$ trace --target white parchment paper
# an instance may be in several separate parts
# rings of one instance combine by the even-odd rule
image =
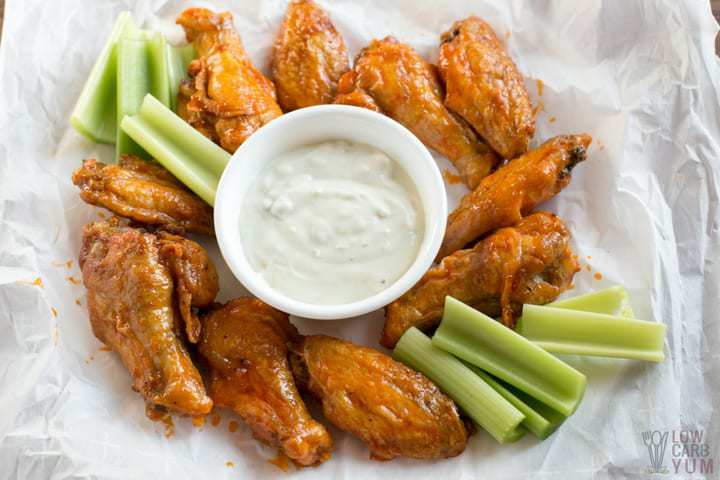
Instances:
[[[102,350],[90,331],[77,261],[82,224],[97,219],[99,211],[81,202],[70,180],[71,171],[89,156],[110,162],[113,149],[92,144],[71,130],[68,119],[76,98],[118,12],[129,8],[141,24],[167,32],[175,40],[183,37],[172,21],[183,8],[197,4],[231,11],[253,61],[267,72],[269,49],[285,9],[285,0],[186,1],[156,0],[8,0],[0,56],[0,479],[261,478],[566,479],[645,478],[649,457],[640,433],[647,430],[701,429],[715,464],[714,474],[683,474],[671,478],[716,478],[720,469],[720,338],[719,131],[718,60],[713,51],[717,27],[706,0],[473,0],[321,0],[354,55],[372,38],[393,34],[435,61],[439,36],[455,20],[476,13],[492,24],[527,78],[532,99],[544,106],[538,120],[536,142],[556,134],[588,131],[595,139],[588,161],[577,168],[571,186],[543,207],[557,212],[570,224],[583,270],[576,277],[574,294],[619,283],[628,286],[637,316],[667,324],[666,361],[659,365],[628,361],[571,357],[566,359],[588,376],[589,388],[579,409],[554,436],[541,443],[529,435],[514,445],[501,446],[480,431],[460,457],[434,462],[402,460],[374,462],[359,441],[331,428],[336,444],[332,459],[318,468],[283,472],[267,462],[275,452],[253,441],[246,426],[229,433],[229,421],[240,419],[224,411],[219,426],[194,427],[189,419],[175,419],[175,434],[166,439],[163,426],[145,419],[142,399],[130,389],[130,378],[115,355]],[[296,321],[303,333],[323,332],[375,346],[383,322],[381,313],[359,319],[327,322]],[[207,241],[221,273],[223,301],[243,291]],[[450,195],[456,200],[463,187],[452,186]],[[669,449],[664,464],[674,473]]]

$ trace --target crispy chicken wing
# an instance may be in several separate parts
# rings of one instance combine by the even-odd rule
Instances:
[[[296,381],[321,400],[324,414],[334,425],[358,437],[367,445],[374,459],[388,460],[399,456],[429,459],[454,457],[465,449],[468,433],[453,401],[440,392],[437,386],[425,377],[376,350],[327,336],[309,336],[295,341],[292,346],[291,361]]]
[[[570,235],[561,219],[551,213],[539,212],[525,218],[516,226],[501,229],[477,243],[474,248],[458,251],[444,258],[440,264],[430,269],[420,281],[407,293],[387,307],[385,324],[380,343],[392,349],[404,332],[414,326],[426,331],[440,322],[446,295],[452,296],[493,317],[501,316],[505,325],[512,327],[524,303],[545,304],[555,300],[559,294],[568,289],[578,266],[570,248]]]
[[[274,44],[274,51],[272,63],[273,78],[277,87],[278,101],[284,112],[315,105],[332,103],[336,93],[337,85],[340,76],[349,69],[348,55],[342,38],[336,30],[326,13],[311,0],[293,0],[289,5],[279,34]]]
[[[391,36],[381,40],[374,40],[357,57],[354,67],[341,78],[335,103],[363,106],[382,112],[406,126],[424,143],[448,158],[457,168],[465,184],[470,188],[474,188],[484,176],[488,174],[498,161],[497,157],[474,133],[464,122],[449,111],[443,104],[443,92],[434,67],[427,62],[411,47],[398,41]]]
[[[247,422],[257,439],[280,448],[284,454],[300,465],[306,466],[322,463],[330,457],[333,441],[323,426],[311,418],[297,390],[289,368],[287,342],[299,336],[297,330],[289,323],[288,316],[256,299],[239,298],[204,316],[201,342],[198,348],[211,366],[210,394],[216,405],[231,408]]]
[[[282,114],[276,100],[274,85],[253,65],[243,47],[240,37],[232,25],[232,15],[228,12],[217,14],[203,8],[189,8],[179,15],[176,22],[184,28],[188,41],[193,42],[199,57],[192,62],[187,70],[192,80],[182,83],[178,100],[178,114],[202,133],[232,153],[255,131],[263,125]]]
[[[494,150],[505,158],[512,159],[526,152],[535,130],[535,114],[522,76],[513,62],[504,50],[493,30],[488,24],[476,17],[471,17],[454,24],[451,29],[442,35],[438,67],[446,89],[445,105],[465,119]]]
[[[164,168],[133,156],[122,155],[117,165],[108,165],[93,159],[85,160],[82,166],[73,173],[72,181],[80,190],[80,196],[85,202],[106,208],[116,214],[131,219],[136,222],[179,232],[189,232],[210,235],[214,233],[212,208],[187,189]]]
[[[154,409],[163,408],[176,413],[195,415],[207,414],[212,409],[212,401],[206,394],[200,375],[191,360],[183,342],[172,272],[163,259],[163,246],[155,235],[125,225],[114,219],[109,222],[91,223],[84,228],[80,262],[87,291],[89,316],[93,332],[98,339],[119,354],[123,363],[133,378],[133,388],[142,394],[146,401],[149,414]]]
[[[481,236],[495,229],[516,224],[540,203],[551,198],[564,188],[570,182],[572,170],[576,164],[586,159],[587,149],[593,139],[587,134],[557,136],[547,141],[539,147],[508,163],[483,180],[477,188],[463,197],[458,206],[449,216],[444,240],[437,258],[441,258],[464,247]]]

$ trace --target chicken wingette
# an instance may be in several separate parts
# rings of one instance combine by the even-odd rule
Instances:
[[[181,13],[175,21],[185,29],[187,39],[195,46],[198,56],[187,68],[191,78],[181,84],[178,100],[178,114],[199,131],[232,153],[253,133],[262,126],[282,114],[276,99],[275,86],[252,63],[244,48],[240,37],[233,27],[232,15],[227,12],[218,14],[203,8],[190,8]]]
[[[209,393],[217,406],[231,408],[247,422],[258,440],[277,447],[298,465],[307,466],[322,463],[330,457],[332,446],[332,439],[324,427],[311,418],[298,392],[289,367],[287,343],[300,336],[288,319],[288,315],[272,308],[259,300],[250,298],[240,298],[231,301],[203,317],[202,337],[198,348],[210,366],[210,376]]]
[[[82,166],[73,172],[72,181],[80,190],[80,197],[86,202],[93,205],[103,207],[120,216],[128,218],[135,222],[180,233],[188,232],[210,235],[214,233],[212,208],[183,185],[160,165],[154,164],[134,156],[124,155],[119,158],[119,163],[107,165],[94,159],[85,160]]]
[[[133,388],[145,397],[148,413],[158,410],[194,415],[208,414],[212,407],[212,401],[206,393],[201,377],[191,360],[184,343],[176,289],[175,275],[209,279],[206,285],[197,283],[193,289],[196,294],[188,302],[193,306],[206,306],[213,301],[217,290],[217,278],[207,272],[214,269],[207,258],[187,262],[184,273],[177,272],[174,267],[168,265],[168,249],[181,250],[193,244],[192,249],[202,249],[199,245],[184,239],[167,238],[160,240],[156,235],[131,227],[117,219],[106,222],[97,222],[84,226],[80,263],[87,292],[87,306],[93,333],[102,342],[118,354],[133,380]],[[194,267],[201,268],[206,272],[196,272]]]
[[[447,109],[443,103],[444,93],[434,67],[426,61],[410,46],[399,42],[391,36],[381,40],[373,40],[357,57],[353,68],[340,79],[336,103],[365,107],[385,114],[407,127],[425,144],[448,158],[456,167],[464,183],[470,188],[474,188],[492,169],[498,161],[498,157],[475,134],[466,124]]]
[[[315,105],[332,103],[336,93],[338,82],[342,74],[349,69],[349,59],[343,40],[324,11],[312,0],[293,0],[288,6],[286,15],[274,44],[272,64],[273,79],[277,88],[278,101],[284,112]]]
[[[291,346],[291,362],[296,381],[320,400],[325,417],[337,427],[348,432],[362,440],[370,450],[372,459],[389,460],[398,457],[433,459],[453,457],[460,454],[466,446],[468,433],[453,401],[447,397],[427,378],[376,350],[332,337],[318,335],[296,339]]]
[[[413,326],[426,331],[438,325],[441,319],[446,296],[451,296],[490,316],[501,316],[505,326],[512,327],[524,303],[543,304],[553,301],[561,293],[569,288],[578,266],[570,247],[571,236],[560,218],[550,213],[540,212],[524,218],[517,226],[500,229],[479,242],[472,249],[460,250],[444,258],[440,264],[430,269],[412,289],[386,308],[386,319],[380,343],[388,348],[393,348],[404,332]]]
[[[535,113],[525,86],[523,77],[500,43],[495,33],[489,25],[477,17],[470,17],[454,24],[451,29],[442,35],[438,64],[439,73],[444,82],[446,90],[445,105],[466,120],[487,143],[493,149],[504,158],[513,159],[525,153],[535,130]]]
[[[438,260],[466,246],[483,235],[498,228],[515,225],[539,204],[551,198],[567,186],[571,179],[571,172],[576,164],[586,159],[587,151],[592,139],[587,133],[576,135],[563,135],[552,138],[539,147],[508,163],[483,180],[474,190],[463,197],[458,206],[449,216],[444,240],[437,257]]]

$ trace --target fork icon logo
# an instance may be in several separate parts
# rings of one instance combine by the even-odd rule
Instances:
[[[647,473],[668,473],[668,469],[663,464],[663,460],[667,445],[669,432],[667,431],[662,432],[657,430],[652,431],[646,431],[642,433],[643,441],[648,450],[650,461],[650,465],[648,466]]]

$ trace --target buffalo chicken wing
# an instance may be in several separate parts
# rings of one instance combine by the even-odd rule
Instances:
[[[325,12],[312,0],[294,0],[289,5],[279,34],[274,44],[272,66],[273,78],[277,87],[278,101],[284,112],[315,105],[332,103],[336,93],[337,85],[340,76],[349,69],[349,62],[343,39],[336,30]]]
[[[289,323],[288,316],[256,299],[239,298],[213,311],[203,318],[202,337],[199,346],[200,351],[211,367],[210,394],[216,405],[231,408],[247,422],[257,439],[280,448],[282,452],[299,465],[307,466],[321,463],[329,458],[332,447],[332,439],[323,426],[311,418],[298,392],[289,367],[287,343],[298,336],[297,330]]]
[[[182,83],[178,100],[178,114],[199,131],[232,154],[253,132],[283,113],[277,103],[274,85],[253,65],[244,48],[240,37],[233,27],[231,14],[227,12],[218,14],[203,8],[189,8],[179,15],[176,21],[184,28],[188,40],[194,44],[199,58],[192,61],[188,69],[191,79]]]
[[[209,235],[213,234],[213,209],[185,187],[166,170],[160,166],[133,156],[122,155],[118,164],[107,165],[94,159],[85,160],[82,166],[73,173],[72,181],[80,190],[80,197],[87,203],[106,208],[114,213],[139,223],[177,232],[189,232]]]
[[[114,219],[109,222],[91,223],[84,228],[80,261],[84,283],[87,288],[87,304],[92,330],[97,338],[118,354],[133,379],[133,388],[145,397],[149,414],[156,409],[164,409],[177,413],[195,415],[207,414],[212,407],[212,401],[206,394],[201,377],[191,360],[184,343],[176,294],[173,267],[168,266],[163,252],[167,247],[156,235],[133,228]],[[218,288],[216,280],[213,285],[195,287],[203,293],[190,300],[191,305],[204,306],[213,301]],[[172,248],[182,249],[184,243],[194,243],[184,239]],[[205,258],[203,268],[209,270],[213,268]],[[193,275],[192,267],[188,266],[186,275]]]
[[[551,213],[539,212],[525,218],[515,227],[503,228],[477,243],[474,248],[458,251],[444,258],[440,264],[430,269],[412,289],[387,307],[385,324],[380,343],[392,349],[404,332],[413,326],[426,331],[437,325],[441,319],[446,296],[451,296],[493,317],[501,316],[504,324],[511,328],[524,303],[539,304],[549,303],[569,287],[578,266],[570,248],[570,235],[561,219]]]
[[[591,137],[585,133],[577,135],[563,135],[552,138],[537,148],[503,166],[484,179],[476,189],[463,197],[458,206],[449,216],[444,240],[437,258],[440,259],[460,249],[489,232],[498,228],[515,225],[539,204],[551,198],[567,186],[571,179],[571,172],[576,164],[585,160]]]
[[[296,381],[320,400],[325,417],[336,426],[360,438],[370,449],[373,459],[388,460],[401,456],[413,458],[432,459],[452,457],[460,454],[465,449],[468,433],[453,401],[440,392],[437,386],[425,377],[376,350],[328,336],[309,336],[295,340],[292,347],[291,362]]]

